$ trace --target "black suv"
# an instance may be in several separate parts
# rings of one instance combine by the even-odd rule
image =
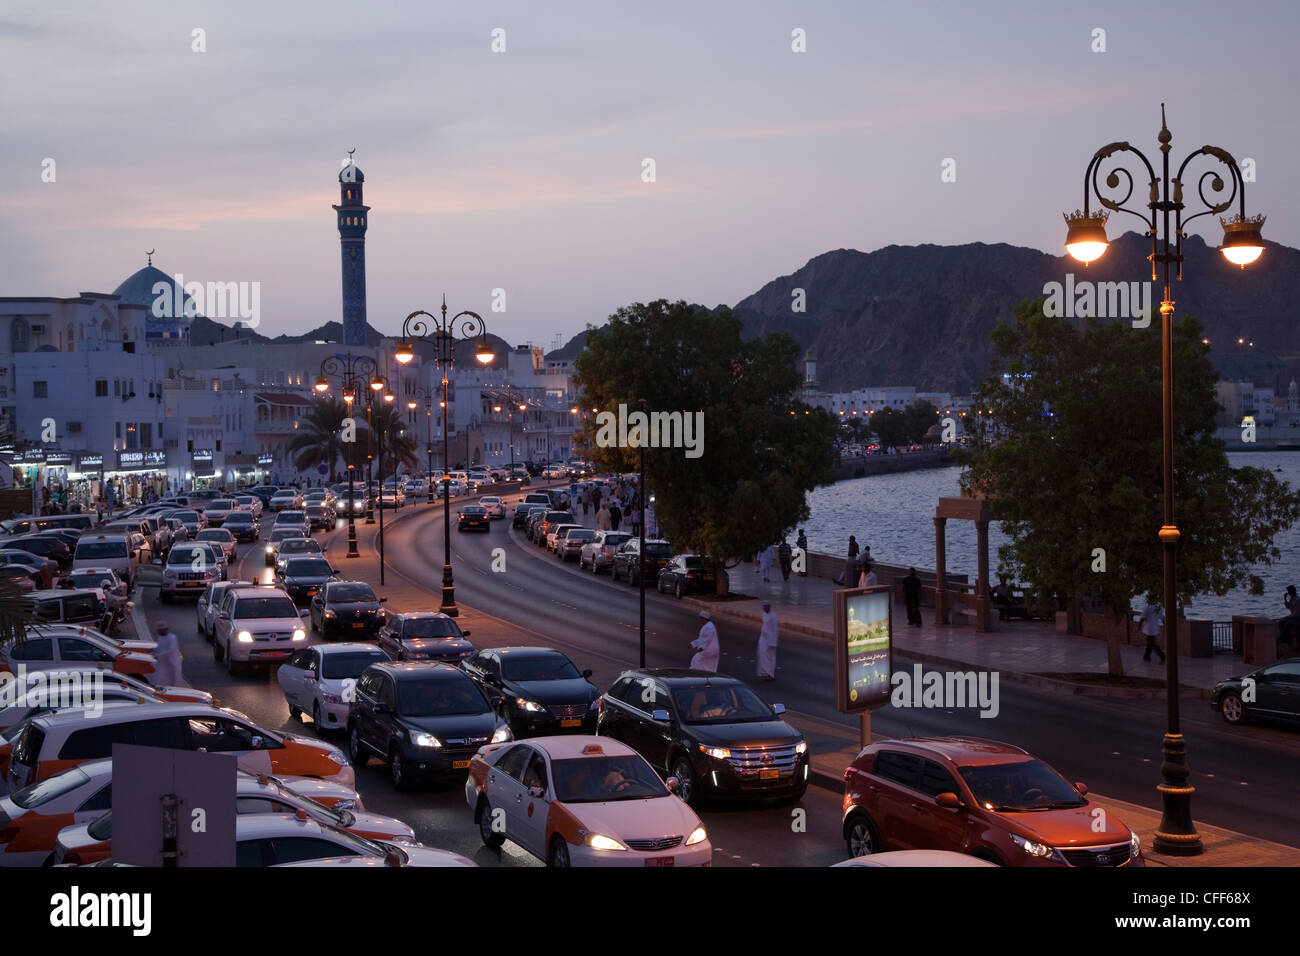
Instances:
[[[387,621],[380,630],[376,640],[377,646],[394,661],[423,660],[442,662],[458,665],[462,659],[475,653],[473,645],[466,639],[471,632],[460,628],[456,620],[440,612],[411,612],[403,614],[389,614]]]
[[[599,701],[596,734],[616,738],[636,750],[662,774],[678,778],[678,796],[690,803],[707,793],[721,796],[802,798],[808,784],[809,762],[805,737],[782,719],[784,705],[769,706],[738,679],[701,671],[667,668],[630,670],[621,675]]]
[[[633,537],[620,546],[615,553],[611,563],[611,577],[614,582],[624,578],[634,586],[639,584],[641,573],[645,574],[647,582],[657,582],[661,570],[668,565],[673,556],[670,542],[662,540],[646,540],[644,553],[639,562],[640,546],[639,538]]]
[[[394,787],[403,791],[418,777],[445,777],[468,769],[472,757],[483,745],[510,740],[509,728],[475,682],[466,673],[445,663],[377,663],[366,668],[357,684],[348,717],[347,734],[349,756],[356,767],[364,766],[373,755],[386,760]]]
[[[324,586],[327,582],[334,579],[336,572],[327,559],[319,555],[305,555],[301,557],[292,557],[287,560],[282,568],[277,569],[274,582],[286,591],[296,604],[304,604],[310,601]]]
[[[461,666],[490,697],[504,699],[503,713],[514,737],[575,733],[592,733],[595,725],[594,706],[601,693],[589,680],[592,670],[579,671],[564,653],[545,647],[500,647],[482,650],[461,662]]]
[[[310,619],[312,631],[321,634],[327,640],[345,635],[353,639],[368,639],[374,637],[385,622],[386,614],[381,605],[387,601],[387,597],[377,597],[368,583],[357,581],[328,581],[312,598],[310,604]]]

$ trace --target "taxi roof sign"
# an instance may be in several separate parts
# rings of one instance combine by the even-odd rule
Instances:
[[[589,744],[584,746],[582,752],[583,755],[592,754],[604,754],[604,751],[601,745],[597,744]]]

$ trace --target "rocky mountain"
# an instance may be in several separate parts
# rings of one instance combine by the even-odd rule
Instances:
[[[749,337],[782,330],[804,347],[816,349],[818,380],[823,391],[845,391],[864,386],[907,386],[967,395],[988,372],[993,356],[989,335],[1023,299],[1042,297],[1047,283],[1086,282],[1148,282],[1150,241],[1131,231],[1114,240],[1103,258],[1086,267],[1069,258],[1005,244],[890,246],[868,253],[843,248],[817,256],[794,273],[777,278],[733,306]],[[1211,355],[1225,377],[1254,380],[1284,390],[1291,377],[1300,377],[1300,250],[1268,242],[1261,260],[1244,270],[1227,263],[1218,251],[1193,234],[1184,243],[1185,279],[1173,286],[1178,315],[1197,314],[1213,344]],[[1160,280],[1150,286],[1152,333],[1159,334]],[[584,347],[585,331],[551,355],[571,359]],[[802,290],[804,312],[793,311],[796,290]]]

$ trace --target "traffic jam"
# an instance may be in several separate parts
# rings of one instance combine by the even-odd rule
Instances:
[[[92,515],[52,516],[7,523],[0,555],[16,552],[39,622],[0,649],[0,866],[113,866],[113,745],[122,744],[230,756],[237,760],[235,860],[239,866],[476,866],[466,855],[419,843],[410,822],[369,810],[356,786],[363,776],[382,771],[395,793],[464,792],[463,829],[474,829],[486,848],[512,847],[543,866],[711,867],[715,854],[703,813],[720,804],[788,816],[808,792],[811,770],[809,743],[778,704],[768,704],[742,680],[699,668],[630,668],[603,688],[561,650],[536,644],[478,646],[455,618],[430,609],[395,610],[370,583],[342,576],[337,543],[316,540],[383,496],[386,509],[424,498],[428,479],[415,477],[381,487],[255,488],[239,496],[178,495],[98,523]],[[841,822],[845,866],[1144,866],[1138,836],[1111,816],[1100,830],[1086,789],[1019,747],[954,738],[873,743],[844,771]],[[457,532],[468,534],[500,527],[579,569],[677,596],[714,589],[708,559],[674,552],[671,543],[578,521],[569,488],[617,487],[618,477],[594,478],[574,463],[550,476],[567,482],[542,489],[476,493],[491,476],[456,476]],[[299,733],[265,726],[184,680],[170,627],[137,634],[135,606],[144,591],[159,604],[189,607],[214,662],[241,681],[252,674],[272,681]],[[266,569],[261,581],[239,579],[233,572],[243,557]]]

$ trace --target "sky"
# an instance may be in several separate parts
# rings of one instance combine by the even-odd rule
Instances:
[[[1175,162],[1206,143],[1254,161],[1246,211],[1266,213],[1265,238],[1300,247],[1300,192],[1285,171],[1300,150],[1296,105],[1300,3],[858,2],[474,2],[79,2],[7,0],[0,8],[0,262],[0,296],[72,296],[83,291],[110,292],[155,250],[153,264],[188,281],[260,282],[261,333],[298,333],[341,318],[336,176],[350,148],[366,178],[368,320],[379,331],[396,335],[407,312],[439,306],[481,312],[493,334],[550,348],[627,304],[661,298],[731,305],[825,251],[926,243],[1004,242],[1059,253],[1065,236],[1061,213],[1081,206],[1083,171],[1099,146],[1126,139],[1156,160],[1161,102],[1166,102]],[[1222,233],[1209,215],[1192,227],[1217,247]]]

